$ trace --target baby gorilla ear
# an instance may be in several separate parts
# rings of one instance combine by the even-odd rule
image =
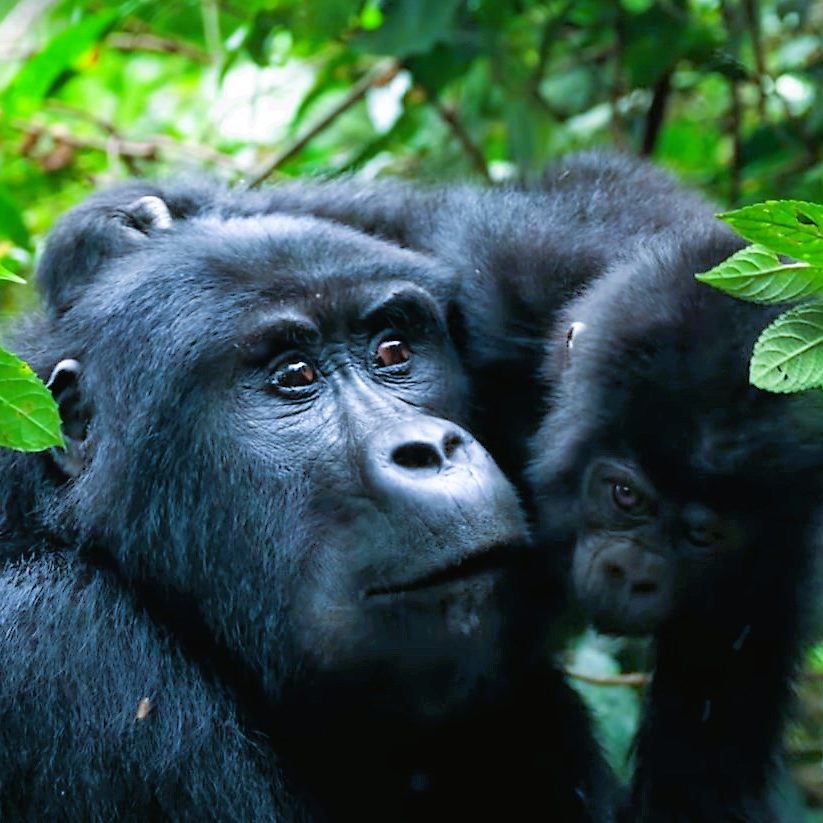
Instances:
[[[170,208],[165,198],[159,196],[157,188],[149,183],[132,183],[96,195],[64,217],[51,234],[38,269],[37,277],[47,308],[61,312],[71,307],[85,286],[95,281],[110,261],[139,250],[157,234],[170,230],[173,225],[172,212],[181,212]]]
[[[55,448],[51,450],[52,459],[61,472],[68,477],[76,477],[82,470],[85,463],[86,451],[85,447],[89,418],[88,406],[83,400],[78,382],[83,366],[75,359],[64,359],[54,367],[47,384],[60,410],[65,448]]]

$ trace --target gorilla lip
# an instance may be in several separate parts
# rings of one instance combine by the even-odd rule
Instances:
[[[365,597],[389,596],[418,591],[462,581],[468,578],[488,572],[500,571],[512,564],[513,556],[512,547],[508,544],[494,544],[494,545],[458,559],[454,562],[410,580],[378,587],[372,587],[366,590]]]

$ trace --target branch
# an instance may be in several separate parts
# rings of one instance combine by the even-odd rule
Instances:
[[[743,0],[742,7],[751,40],[757,76],[758,98],[758,113],[761,119],[765,119],[765,101],[766,97],[764,83],[767,73],[765,58],[761,35],[759,5],[757,0]]]
[[[117,32],[109,35],[106,39],[106,45],[114,49],[127,52],[142,51],[165,54],[178,54],[199,63],[206,65],[213,63],[211,58],[207,53],[188,43],[161,37],[150,33],[133,34],[124,32]]]
[[[662,76],[655,86],[651,103],[647,114],[641,152],[642,156],[652,156],[664,121],[665,111],[671,89],[672,67]]]
[[[384,85],[392,80],[400,70],[402,64],[395,60],[382,62],[366,73],[351,89],[341,102],[289,146],[251,173],[247,187],[256,188],[274,172],[290,159],[300,153],[315,137],[326,129],[341,115],[361,100],[371,87]]]
[[[732,137],[733,153],[731,167],[729,171],[729,200],[732,205],[738,202],[740,193],[740,183],[742,163],[742,140],[741,131],[742,111],[738,79],[733,73],[729,76],[730,108],[729,114]],[[731,9],[727,0],[722,0],[721,5],[721,10],[729,42],[729,49],[733,58],[737,60],[738,52],[739,30],[735,18],[735,12]]]
[[[444,105],[441,101],[436,99],[433,104],[439,115],[450,129],[465,151],[474,167],[484,178],[488,183],[492,182],[488,167],[481,151],[478,146],[474,143],[458,118],[455,109],[451,106]]]
[[[621,146],[624,142],[624,134],[623,119],[620,110],[620,101],[623,94],[623,74],[622,69],[625,41],[624,17],[621,9],[618,4],[615,14],[615,35],[612,53],[614,61],[614,74],[610,91],[611,113],[612,111],[611,124],[612,138],[617,146]]]
[[[651,681],[651,675],[646,673],[631,673],[602,676],[595,676],[567,669],[564,670],[565,675],[572,679],[593,685],[610,687],[617,686],[626,686],[637,689],[644,689]]]
[[[28,145],[33,147],[41,137],[48,137],[56,142],[75,149],[96,151],[120,158],[129,166],[129,161],[139,160],[156,161],[161,152],[166,151],[183,155],[195,155],[201,159],[238,171],[232,158],[203,146],[180,143],[166,136],[159,136],[143,141],[128,140],[116,134],[111,134],[107,137],[83,137],[72,134],[60,125],[50,126],[25,121],[13,121],[11,126],[24,133]]]
[[[533,94],[539,94],[539,87],[545,72],[545,67],[551,52],[551,48],[555,41],[557,32],[568,14],[573,9],[575,4],[574,0],[567,0],[563,7],[552,17],[547,21],[543,29],[538,50],[538,61],[532,74],[531,85]]]

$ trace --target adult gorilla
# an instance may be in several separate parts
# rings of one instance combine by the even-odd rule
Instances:
[[[251,215],[248,195],[135,184],[93,198],[61,222],[39,268],[47,312],[21,332],[22,352],[49,381],[62,410],[67,448],[50,455],[2,454],[0,469],[0,551],[6,559],[0,579],[0,813],[3,819],[398,820],[459,814],[468,818],[521,817],[540,805],[564,820],[608,820],[608,779],[579,704],[558,673],[542,662],[542,641],[553,595],[525,541],[525,528],[514,492],[487,454],[463,428],[466,383],[446,327],[451,275],[430,260],[320,219]]]

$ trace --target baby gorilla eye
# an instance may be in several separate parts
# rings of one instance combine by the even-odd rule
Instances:
[[[269,378],[269,382],[273,387],[288,391],[308,387],[316,382],[316,372],[314,368],[307,360],[297,357],[293,357],[276,367]]]
[[[383,368],[400,365],[409,361],[412,354],[410,347],[403,339],[387,338],[378,344],[373,361],[376,368]]]
[[[629,484],[622,482],[615,482],[612,486],[612,499],[616,506],[624,511],[634,511],[641,507],[644,501],[642,494]]]

